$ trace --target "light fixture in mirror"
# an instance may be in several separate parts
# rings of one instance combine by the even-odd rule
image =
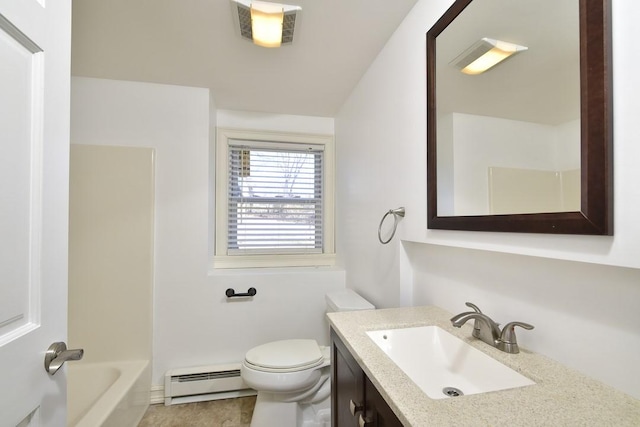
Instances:
[[[579,0],[558,2],[554,0],[457,0],[427,34],[427,75],[428,227],[434,229],[611,235],[613,231],[612,198],[612,140],[610,18],[610,0]],[[505,40],[528,48],[526,54],[518,55],[487,73],[469,76],[459,72],[460,52],[482,37]]]
[[[499,40],[484,37],[476,42],[451,62],[463,73],[473,75],[481,74],[515,54],[527,50],[527,47]]]

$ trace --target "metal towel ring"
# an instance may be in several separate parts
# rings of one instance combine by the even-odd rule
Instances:
[[[378,228],[378,238],[381,244],[385,244],[389,243],[393,238],[395,234],[399,220],[399,216],[401,218],[405,216],[405,207],[400,207],[395,209],[391,209],[384,214]],[[385,241],[382,240],[381,233],[381,229],[386,217],[392,213],[394,217],[394,223],[392,232],[390,237]]]

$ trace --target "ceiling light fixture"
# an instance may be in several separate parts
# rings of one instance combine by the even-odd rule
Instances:
[[[282,29],[284,13],[282,8],[272,4],[263,2],[253,2],[250,9],[252,34],[254,43],[259,46],[272,48],[273,47],[280,47],[282,40]]]
[[[475,43],[452,61],[451,64],[459,68],[462,73],[473,75],[481,74],[514,54],[527,50],[527,47],[499,40],[487,38],[483,38]]]
[[[292,43],[297,14],[301,11],[301,7],[297,6],[262,1],[240,0],[231,0],[237,10],[240,33],[243,38],[250,40],[257,45],[270,48],[279,47],[283,44],[287,44]]]

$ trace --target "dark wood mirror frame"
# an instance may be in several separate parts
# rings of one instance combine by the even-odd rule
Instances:
[[[434,25],[427,33],[427,105],[428,229],[539,233],[602,235],[613,235],[613,139],[611,33],[611,0],[579,0],[580,29],[581,155],[581,210],[577,212],[466,216],[437,216],[437,177],[436,74],[436,38],[473,0],[457,0]]]

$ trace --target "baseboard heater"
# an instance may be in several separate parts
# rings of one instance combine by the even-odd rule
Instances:
[[[240,363],[237,364],[213,365],[169,370],[165,375],[164,400],[165,405],[195,402],[253,395],[258,393],[246,385],[240,375]]]

